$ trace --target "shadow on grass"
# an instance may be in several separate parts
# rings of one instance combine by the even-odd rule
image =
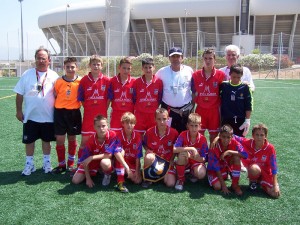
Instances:
[[[75,193],[78,192],[95,193],[100,191],[103,192],[118,192],[118,191],[115,186],[116,186],[117,182],[116,175],[112,173],[111,182],[107,187],[102,186],[102,182],[103,174],[97,174],[96,176],[92,177],[93,180],[95,185],[93,188],[89,188],[84,181],[80,184],[76,185],[70,182],[71,183],[67,184],[64,188],[58,190],[59,195],[70,195]],[[125,184],[129,191],[129,193],[135,193],[140,191],[144,189],[140,186],[142,185],[137,185],[126,179],[126,180]],[[120,194],[127,194],[125,193],[121,193],[120,191]]]
[[[68,174],[53,175],[52,173],[45,174],[42,169],[37,169],[36,171],[29,176],[23,176],[21,175],[21,171],[14,171],[0,172],[0,178],[1,182],[0,185],[4,185],[15,184],[19,182],[24,182],[24,180],[27,185],[35,185],[46,182],[50,182],[57,181],[63,184],[65,183],[69,183],[71,180],[70,175]]]

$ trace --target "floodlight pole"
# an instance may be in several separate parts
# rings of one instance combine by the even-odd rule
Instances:
[[[68,44],[69,46],[68,39],[68,9],[70,6],[68,3],[66,6],[66,56],[68,57],[69,56],[68,51],[68,46],[69,48]]]
[[[17,0],[20,2],[21,16],[21,61],[24,62],[24,54],[23,39],[23,25],[22,10],[22,1],[24,0]]]

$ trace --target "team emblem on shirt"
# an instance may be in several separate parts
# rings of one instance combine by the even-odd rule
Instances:
[[[167,145],[170,146],[172,145],[172,142],[173,141],[169,140]]]
[[[213,82],[213,87],[216,88],[218,87],[218,83],[217,82]]]
[[[137,149],[137,145],[135,144],[133,144],[133,149],[136,150]]]
[[[102,85],[101,88],[102,91],[105,91],[106,87],[106,85]]]
[[[263,155],[261,159],[264,163],[265,162],[267,157],[266,155]]]

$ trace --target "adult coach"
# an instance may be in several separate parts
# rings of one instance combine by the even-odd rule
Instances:
[[[156,77],[162,80],[163,84],[163,91],[162,102],[161,107],[168,110],[171,122],[171,127],[175,128],[179,133],[184,130],[186,130],[186,125],[188,117],[190,113],[193,108],[192,99],[191,84],[191,80],[193,72],[193,69],[190,67],[182,64],[183,60],[183,52],[181,48],[177,47],[172,47],[169,51],[169,60],[171,65],[164,67],[157,71]]]
[[[226,75],[226,79],[229,80],[230,78],[229,71],[230,73],[230,67],[233,65],[237,64],[238,59],[240,55],[240,50],[238,46],[234,45],[229,45],[225,47],[225,57],[227,62],[227,66],[220,68],[225,74]],[[250,88],[250,89],[253,93],[255,90],[255,86],[253,81],[251,72],[250,72],[249,68],[243,66],[243,75],[241,79],[243,83],[248,84]]]
[[[36,67],[25,71],[15,87],[13,92],[16,92],[16,118],[23,123],[23,136],[22,141],[25,145],[26,155],[26,160],[25,167],[21,175],[27,176],[36,170],[35,168],[33,154],[34,156],[35,142],[38,138],[42,140],[42,148],[44,156],[43,159],[43,169],[46,174],[52,171],[50,156],[51,147],[50,142],[55,140],[54,131],[54,123],[53,119],[54,111],[54,102],[55,100],[53,91],[55,82],[58,77],[57,73],[48,68],[50,61],[50,51],[42,47],[35,51],[35,59]],[[22,106],[24,101],[24,111]]]

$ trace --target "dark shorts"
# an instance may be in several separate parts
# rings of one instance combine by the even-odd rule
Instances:
[[[79,135],[81,134],[82,120],[80,109],[56,109],[55,107],[54,112],[54,119],[55,135],[65,135],[66,133],[69,135]]]
[[[244,123],[245,119],[245,118],[229,119],[224,119],[222,118],[221,122],[221,126],[226,125],[224,124],[228,124],[233,128],[233,132],[235,135],[243,137],[243,130],[240,130],[239,127]]]
[[[54,128],[54,123],[41,123],[28,120],[27,122],[23,124],[23,134],[22,143],[26,144],[30,144],[34,142],[39,139],[46,142],[55,141]]]

